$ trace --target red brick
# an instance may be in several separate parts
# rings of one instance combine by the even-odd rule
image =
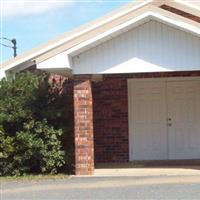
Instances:
[[[74,133],[75,137],[75,174],[78,175],[88,175],[93,174],[94,168],[94,150],[93,127],[93,106],[92,91],[92,87],[90,79],[90,76],[75,76],[74,79],[74,123],[75,129]]]
[[[127,78],[149,78],[156,77],[154,78],[165,77],[169,77],[200,76],[200,71],[194,71],[192,72],[175,72],[145,73],[127,74],[119,75],[121,74],[113,75],[104,75],[102,82],[95,83],[93,87],[94,121],[94,138],[95,146],[94,144],[95,158],[95,163],[106,163],[117,162],[115,163],[124,162],[128,162],[129,154],[128,128],[128,106],[127,83]]]
[[[149,73],[144,73],[107,75],[103,75],[103,79],[101,82],[91,83],[91,76],[74,76],[74,118],[75,133],[74,131],[75,139],[75,174],[80,175],[92,174],[94,170],[94,158],[96,163],[117,162],[128,162],[129,155],[128,118],[128,102],[127,83],[127,79],[132,78],[146,78],[173,77],[200,76],[200,71],[194,71],[192,72],[171,72]]]

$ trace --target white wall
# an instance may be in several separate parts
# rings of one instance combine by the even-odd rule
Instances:
[[[84,52],[77,56],[73,57],[72,61],[74,74],[87,74],[110,73],[152,72],[167,71],[177,71],[200,70],[200,38],[191,34],[174,28],[156,21],[151,21],[122,34],[89,50]]]
[[[5,77],[5,73],[1,68],[0,71],[0,80]]]
[[[37,64],[37,68],[42,70],[49,69],[54,69],[58,68],[65,69],[69,68],[70,70],[70,63],[69,56],[65,53],[67,52],[63,52],[59,54],[48,59],[43,61],[43,62]]]

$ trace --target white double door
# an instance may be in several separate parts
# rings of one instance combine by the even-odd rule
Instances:
[[[200,159],[200,81],[180,81],[169,81],[165,80],[157,81],[142,81],[128,80],[129,106],[129,136],[130,156],[130,160],[157,160],[180,159]]]

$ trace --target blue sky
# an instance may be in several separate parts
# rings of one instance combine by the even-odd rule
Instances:
[[[112,10],[125,4],[131,2],[131,0],[98,0],[88,1],[72,0],[68,1],[58,0],[1,0],[1,35],[0,37],[15,38],[17,39],[17,51],[18,55],[36,46],[46,42],[51,39],[78,26],[107,13]],[[1,46],[1,56],[0,61],[4,61],[12,57],[13,53],[12,49],[6,48]],[[0,42],[9,43],[1,40]]]

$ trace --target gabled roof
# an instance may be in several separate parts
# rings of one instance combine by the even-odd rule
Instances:
[[[198,5],[189,3],[185,1],[177,0],[171,1],[165,0],[161,1],[149,0],[144,0],[140,1],[135,1],[98,19],[80,27],[57,38],[52,40],[45,44],[31,50],[24,54],[20,55],[15,58],[8,61],[2,64],[1,67],[4,71],[20,66],[21,68],[25,68],[37,63],[43,62],[45,60],[57,55],[62,52],[67,51],[68,55],[76,50],[77,51],[87,45],[90,45],[100,39],[113,33],[117,32],[117,29],[122,29],[142,20],[146,18],[152,18],[166,23],[177,27],[186,31],[189,31],[197,35],[200,35],[200,24],[196,22],[160,8],[161,5],[167,5],[172,6],[175,8],[195,14],[195,16],[200,17],[200,8]]]

